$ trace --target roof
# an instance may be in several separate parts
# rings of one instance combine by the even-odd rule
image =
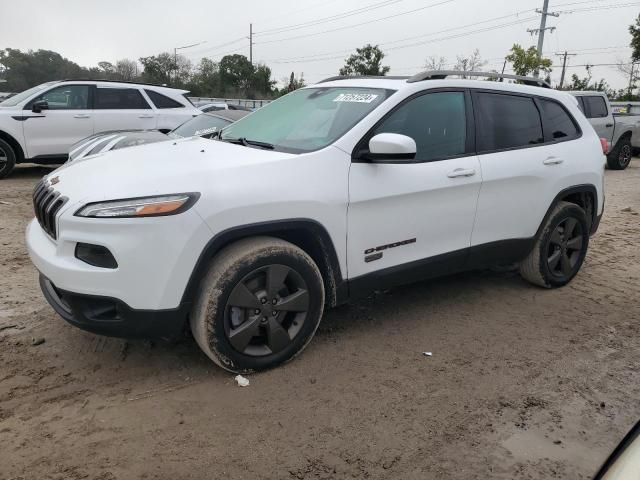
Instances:
[[[188,90],[180,89],[171,86],[148,83],[130,81],[118,80],[100,79],[82,78],[76,79],[66,79],[56,81],[58,82],[86,82],[107,83],[129,85],[149,86],[158,88],[165,89],[173,90],[179,92],[189,92]]]
[[[204,112],[203,115],[214,116],[218,117],[234,122],[253,112],[250,111],[242,110],[220,110],[218,111],[208,112]]]

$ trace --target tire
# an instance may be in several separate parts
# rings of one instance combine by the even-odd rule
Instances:
[[[620,139],[616,145],[607,157],[607,164],[610,169],[615,170],[623,170],[627,168],[633,155],[633,150],[630,137],[627,136]]]
[[[588,222],[584,210],[577,205],[572,203],[561,201],[554,208],[544,226],[542,232],[537,239],[531,252],[520,264],[520,273],[523,278],[531,283],[546,288],[554,288],[563,286],[570,282],[580,269],[586,255],[589,241],[589,235]],[[568,236],[566,232],[571,229]]]
[[[199,293],[190,315],[191,330],[196,341],[205,354],[225,370],[236,373],[247,373],[269,369],[291,360],[305,348],[317,330],[323,313],[325,296],[323,280],[319,269],[309,255],[291,243],[273,237],[255,237],[241,240],[225,248],[215,256],[201,283]],[[273,288],[268,283],[268,279],[274,279]]]
[[[16,162],[16,153],[13,147],[8,143],[0,138],[0,179],[7,177],[13,170],[15,166]]]

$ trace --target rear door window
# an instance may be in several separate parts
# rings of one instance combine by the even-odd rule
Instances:
[[[104,88],[96,87],[95,104],[95,109],[149,109],[151,108],[138,89],[128,88]]]
[[[543,143],[544,139],[540,115],[532,97],[479,92],[474,94],[474,104],[476,112],[477,147],[479,152],[487,152],[508,149],[526,147]]]
[[[545,131],[548,141],[558,141],[574,139],[578,137],[580,133],[576,124],[568,112],[557,102],[549,100],[539,99],[539,105],[541,106]]]
[[[585,96],[583,98],[585,103],[589,118],[600,118],[607,117],[608,113],[606,103],[604,98],[600,96]]]

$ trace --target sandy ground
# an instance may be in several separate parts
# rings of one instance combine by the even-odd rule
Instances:
[[[329,312],[309,348],[296,361],[274,371],[251,376],[249,388],[236,387],[233,377],[212,365],[191,339],[175,344],[126,341],[95,336],[70,327],[54,314],[39,292],[36,272],[26,253],[22,234],[31,215],[31,189],[47,169],[24,166],[0,185],[0,479],[273,479],[383,478],[396,479],[590,479],[602,461],[640,416],[640,215],[640,160],[635,160],[626,172],[607,171],[607,202],[605,216],[580,274],[567,288],[551,291],[531,287],[514,273],[475,272],[377,294],[364,301]],[[32,346],[33,338],[46,341]]]

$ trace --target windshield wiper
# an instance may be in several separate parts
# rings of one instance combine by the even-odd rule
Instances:
[[[249,140],[244,137],[238,138],[226,138],[221,140],[223,141],[240,145],[247,146],[256,146],[262,148],[271,150],[275,148],[275,146],[269,143],[252,140]]]

